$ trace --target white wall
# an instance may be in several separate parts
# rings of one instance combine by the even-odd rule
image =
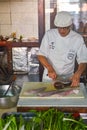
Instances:
[[[33,37],[38,38],[38,0],[0,0],[0,35],[9,36],[12,32],[16,32],[17,37],[19,37],[20,35],[24,35],[22,36],[28,38]]]

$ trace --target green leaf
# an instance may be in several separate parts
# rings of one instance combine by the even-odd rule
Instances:
[[[20,129],[18,130],[25,130],[25,125],[22,125]]]
[[[3,124],[4,124],[2,119],[0,119],[0,130],[4,129],[3,128]]]
[[[9,126],[11,122],[11,119],[5,126],[3,129],[3,130],[7,130],[7,129]]]

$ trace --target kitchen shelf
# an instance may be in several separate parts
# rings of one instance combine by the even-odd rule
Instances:
[[[33,41],[25,42],[21,42],[7,41],[0,41],[0,47],[3,47],[3,45],[6,49],[7,53],[7,66],[10,73],[13,69],[12,55],[12,48],[17,47],[29,47],[30,48],[35,47],[39,47],[39,45],[40,45],[38,41]]]

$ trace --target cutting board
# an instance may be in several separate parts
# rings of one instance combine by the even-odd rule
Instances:
[[[57,90],[53,85],[53,83],[45,82],[24,82],[19,98],[31,98],[29,99],[33,98],[37,99],[35,98],[41,99],[41,98],[45,99],[43,98],[49,99],[56,98],[54,99],[58,98],[56,99],[65,98],[63,99],[67,98],[69,99],[72,98],[84,98],[84,94],[82,90],[81,91],[80,87],[72,87],[68,86],[62,89]]]

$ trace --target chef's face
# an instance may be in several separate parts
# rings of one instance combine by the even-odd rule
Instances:
[[[58,27],[58,31],[61,36],[64,37],[68,35],[70,31],[70,26],[66,27]]]

